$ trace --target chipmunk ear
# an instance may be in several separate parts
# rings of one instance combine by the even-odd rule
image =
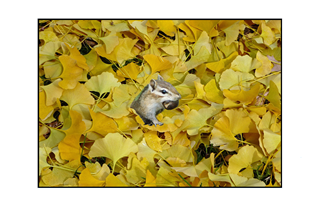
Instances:
[[[151,91],[154,91],[156,88],[157,84],[155,80],[153,79],[151,79],[150,82],[149,87],[151,87]]]
[[[164,81],[163,77],[160,75],[158,75],[158,80]]]

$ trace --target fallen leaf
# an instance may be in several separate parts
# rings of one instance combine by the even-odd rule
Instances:
[[[149,164],[145,157],[140,162],[137,158],[135,154],[131,153],[129,156],[128,161],[128,166],[131,165],[129,166],[131,167],[127,167],[127,172],[126,177],[127,181],[134,184],[138,184],[144,181],[145,181],[146,173],[148,164]]]
[[[223,96],[222,91],[219,90],[214,79],[212,79],[205,85],[204,89],[206,93],[205,95],[208,100],[217,103],[222,104],[223,102],[224,97]]]
[[[266,99],[268,99],[273,105],[279,109],[281,108],[281,102],[280,98],[281,98],[278,92],[278,88],[277,87],[273,81],[270,81],[270,87],[268,95],[267,94]]]
[[[90,105],[94,104],[94,98],[93,98],[88,90],[83,84],[77,83],[76,87],[72,89],[64,90],[60,99],[63,100],[68,103],[69,110],[70,109],[71,109],[77,104],[86,104]]]
[[[125,139],[121,134],[117,133],[109,133],[109,134],[104,137],[104,138],[96,140],[92,146],[90,151],[89,154],[90,157],[99,157],[101,156],[109,158],[113,161],[113,171],[114,171],[116,163],[120,158],[127,156],[132,152],[136,153],[138,150],[138,146],[130,139],[129,138]]]
[[[88,168],[85,168],[81,173],[79,177],[79,186],[84,187],[101,187],[105,185],[106,181],[99,180],[93,177],[90,172]]]
[[[118,82],[118,78],[117,80],[112,73],[108,72],[104,72],[99,75],[93,77],[85,83],[85,87],[90,91],[95,91],[100,93],[100,97],[103,93],[111,92],[109,91],[114,87],[118,87],[122,84]]]
[[[146,177],[146,182],[144,186],[145,187],[154,187],[158,186],[156,184],[156,179],[149,170],[147,170]]]
[[[176,32],[177,31],[172,20],[158,20],[157,23],[161,31],[163,31],[165,33],[170,36],[174,36],[174,35]]]
[[[114,176],[111,172],[107,177],[105,181],[106,184],[104,185],[107,187],[126,187],[127,185],[120,181],[117,177],[118,176]]]
[[[46,103],[46,99],[45,92],[43,91],[39,93],[39,116],[41,120],[45,120],[53,113],[54,107],[51,105],[47,106]]]
[[[273,65],[270,60],[259,51],[258,50],[256,57],[256,58],[261,64],[261,66],[260,67],[256,69],[255,74],[256,77],[261,77],[266,75],[270,73],[273,67]]]
[[[236,174],[243,168],[247,168],[253,163],[257,161],[261,160],[262,156],[255,147],[251,146],[245,146],[240,148],[237,155],[233,155],[229,160],[229,164],[228,171],[230,174]]]
[[[152,70],[152,74],[153,74],[158,71],[163,70],[170,69],[172,67],[172,63],[171,62],[167,60],[162,57],[156,56],[157,55],[147,54],[149,55],[144,55],[143,57],[150,66]]]
[[[78,82],[82,77],[83,71],[84,70],[77,65],[77,61],[70,57],[70,56],[63,55],[58,57],[63,67],[63,71],[61,75],[59,76],[63,79],[60,83],[59,81],[59,86],[64,89],[74,89],[78,83]]]
[[[223,95],[228,98],[232,101],[235,102],[239,101],[240,103],[247,104],[251,103],[257,96],[260,90],[260,84],[258,83],[259,84],[255,84],[251,89],[247,91],[242,90],[223,90]]]
[[[281,141],[281,135],[278,134],[273,132],[270,130],[263,130],[264,134],[263,142],[263,146],[264,146],[268,153],[269,154],[273,153],[273,151],[277,148]]]
[[[269,46],[270,45],[276,40],[275,35],[271,29],[271,28],[266,25],[264,21],[261,25],[262,33],[261,32],[261,37],[263,37],[264,41],[265,44]]]
[[[103,136],[105,136],[109,133],[113,133],[118,131],[118,128],[115,122],[112,118],[108,117],[105,115],[101,113],[95,113],[93,110],[89,109],[90,110],[90,114],[92,118],[92,126],[88,132],[91,131],[97,132]]]
[[[46,86],[41,86],[41,88],[45,91],[46,95],[46,105],[49,106],[54,104],[61,97],[63,90],[58,84],[61,80],[62,79],[58,79],[56,80],[50,84]]]
[[[161,144],[160,145],[161,139],[157,136],[157,132],[155,131],[150,131],[146,133],[145,132],[144,137],[146,142],[151,149],[155,151],[160,152],[162,151]]]
[[[50,151],[51,153],[51,148],[47,147],[40,147],[39,150],[39,176],[40,176],[43,169],[47,167],[50,167],[51,165],[47,163],[47,156],[48,158]]]
[[[226,69],[222,74],[220,78],[219,85],[221,90],[228,89],[234,89],[241,90],[241,87],[248,88],[249,88],[249,83],[246,82],[254,79],[254,77],[253,75],[249,73],[245,73],[237,71],[235,71],[231,69]]]

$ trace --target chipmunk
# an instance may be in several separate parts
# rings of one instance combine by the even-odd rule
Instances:
[[[179,105],[179,101],[181,98],[181,96],[177,90],[169,82],[163,81],[165,80],[159,74],[157,80],[151,79],[150,84],[146,85],[139,95],[135,98],[130,107],[134,109],[144,122],[145,124],[150,126],[155,125],[155,126],[160,125],[162,127],[163,123],[158,121],[156,117],[161,112],[165,109],[170,110],[175,108]]]

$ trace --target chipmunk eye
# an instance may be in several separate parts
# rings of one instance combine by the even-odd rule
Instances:
[[[165,90],[161,90],[162,95],[163,94],[166,94],[168,92]]]

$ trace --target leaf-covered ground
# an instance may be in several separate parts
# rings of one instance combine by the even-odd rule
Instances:
[[[281,186],[281,20],[39,20],[39,186],[77,186],[184,187],[276,186]],[[132,101],[151,80],[157,78],[158,74],[175,87],[182,97],[178,107],[172,111],[164,110],[157,118],[165,125],[156,127],[145,125],[139,116],[129,107]]]

